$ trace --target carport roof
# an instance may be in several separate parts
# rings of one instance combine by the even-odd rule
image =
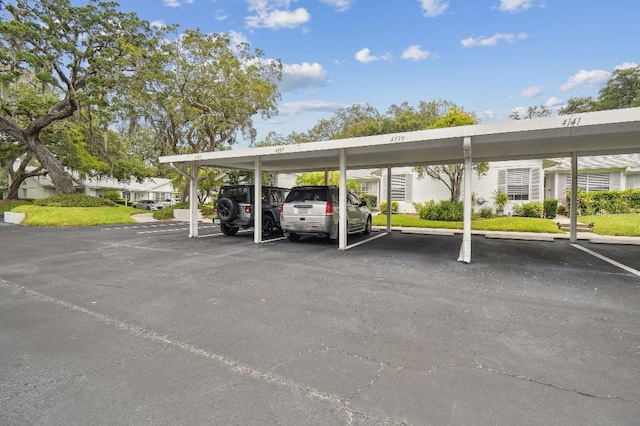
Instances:
[[[284,172],[339,169],[340,151],[345,149],[347,169],[425,164],[450,164],[464,161],[463,142],[468,136],[471,140],[473,161],[497,161],[518,159],[563,157],[575,152],[579,156],[609,154],[623,154],[640,152],[640,107],[563,116],[551,117],[400,133],[298,144],[225,151],[218,151],[160,157],[159,162],[180,165],[210,166],[233,169],[255,169],[255,160],[259,157],[262,170]]]

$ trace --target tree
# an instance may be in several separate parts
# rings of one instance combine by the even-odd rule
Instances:
[[[616,69],[612,74],[606,85],[599,90],[598,98],[594,100],[592,97],[581,97],[571,98],[567,101],[567,105],[559,110],[559,115],[565,115],[593,111],[617,109],[636,107],[640,106],[640,66],[635,66],[631,67]]]
[[[120,98],[126,118],[132,130],[144,124],[153,129],[160,154],[180,154],[227,149],[242,135],[247,141],[254,141],[256,132],[251,118],[256,114],[261,114],[263,118],[271,118],[277,111],[276,103],[280,97],[276,83],[281,79],[281,62],[265,60],[261,50],[252,51],[247,43],[233,44],[228,34],[203,34],[197,30],[187,30],[173,41],[164,44],[160,55],[148,57],[135,77],[134,89]]]
[[[425,174],[435,180],[442,182],[450,192],[450,201],[455,202],[459,201],[461,193],[461,185],[463,180],[465,168],[464,164],[460,163],[459,164],[437,165],[417,166],[413,169],[418,173],[418,177],[422,178]],[[446,114],[436,119],[430,128],[440,128],[460,126],[475,124],[477,121],[474,115],[467,113],[453,106]],[[483,177],[488,173],[489,167],[487,162],[473,163],[473,168],[479,177]]]
[[[117,88],[122,87],[139,59],[156,49],[158,31],[132,13],[123,13],[116,10],[117,3],[91,0],[84,6],[72,6],[69,0],[0,0],[0,62],[2,93],[0,104],[0,130],[11,139],[22,142],[47,172],[59,193],[75,193],[72,177],[65,170],[62,160],[51,149],[56,140],[45,140],[42,136],[43,131],[54,123],[69,119],[83,106],[89,113],[109,106],[109,97]],[[34,78],[46,94],[36,109],[46,105],[45,111],[33,111],[32,105],[19,102],[24,96],[5,96],[7,87],[23,82]]]
[[[340,180],[340,173],[336,171],[328,171],[329,182],[325,182],[325,176],[324,172],[303,173],[296,178],[296,185],[300,186],[311,185],[309,186],[326,185],[332,185],[339,186]],[[357,180],[347,179],[347,189],[355,192],[359,192],[360,188],[359,182]]]
[[[551,110],[547,106],[543,105],[536,106],[530,106],[525,109],[516,109],[510,112],[510,119],[514,120],[529,119],[537,117],[547,117],[551,115]]]

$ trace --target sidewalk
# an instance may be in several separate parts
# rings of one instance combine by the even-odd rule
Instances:
[[[570,236],[570,232],[560,233],[543,233],[521,232],[495,231],[471,230],[472,235],[480,235],[486,238],[519,240],[542,241],[569,240]],[[577,232],[577,239],[583,241],[600,244],[640,245],[640,237],[618,236],[611,236],[599,235],[592,232]],[[459,229],[421,228],[399,227],[392,226],[391,230],[411,234],[440,235],[462,235],[463,231]],[[559,225],[569,225],[570,219],[564,216],[558,216],[554,219]],[[386,226],[374,226],[373,230],[386,231]],[[587,225],[578,222],[579,230]]]

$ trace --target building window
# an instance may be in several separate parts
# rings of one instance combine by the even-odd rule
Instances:
[[[606,191],[610,190],[611,186],[611,173],[585,173],[583,174],[578,174],[577,184],[578,188],[586,192]],[[566,175],[566,182],[567,188],[571,188],[571,175]]]
[[[368,194],[375,194],[375,189],[374,182],[370,181],[361,181],[359,182],[360,186],[360,190],[359,195]]]
[[[406,175],[402,174],[403,175],[391,175],[391,201],[405,201],[406,197]]]
[[[522,168],[520,169],[508,169],[506,172],[506,179],[507,193],[510,200],[529,200],[530,184],[530,168]]]

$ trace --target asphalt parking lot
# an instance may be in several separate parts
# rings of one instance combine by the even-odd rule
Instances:
[[[0,224],[0,425],[48,424],[81,425],[133,424],[310,425],[444,424],[509,425],[638,425],[640,417],[640,277],[562,242],[499,240],[473,236],[473,263],[456,262],[461,236],[410,235],[394,232],[343,252],[326,240],[311,238],[292,243],[282,238],[256,245],[250,232],[224,238],[212,224],[201,224],[200,238],[187,239],[188,225],[174,222],[100,227],[55,229]],[[640,246],[599,245],[582,242],[581,246],[640,271]],[[350,245],[365,237],[350,237]]]

